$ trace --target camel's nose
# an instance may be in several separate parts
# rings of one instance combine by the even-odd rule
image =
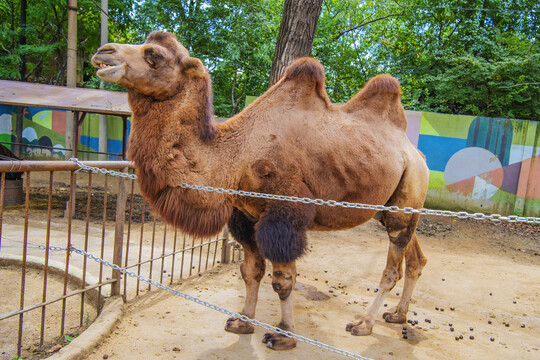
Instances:
[[[281,285],[277,283],[273,283],[272,286],[274,290],[275,291],[277,292],[281,290],[282,288],[282,286]]]
[[[116,52],[116,49],[115,44],[109,43],[102,46],[97,50],[96,54],[112,54]]]

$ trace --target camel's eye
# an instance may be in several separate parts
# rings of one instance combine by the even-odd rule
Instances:
[[[145,50],[145,57],[144,55],[145,60],[149,65],[152,68],[157,68],[162,60],[163,60],[163,56],[158,53],[155,49],[149,48]]]

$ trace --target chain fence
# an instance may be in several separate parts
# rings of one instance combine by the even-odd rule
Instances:
[[[92,254],[72,246],[69,250],[78,254],[105,265],[126,275],[147,283],[172,294],[219,312],[226,315],[237,318],[240,320],[280,334],[319,348],[331,352],[350,358],[360,360],[373,360],[317,341],[270,325],[229,310],[208,302],[196,297],[182,292],[133,272],[119,266]]]
[[[185,189],[191,189],[222,194],[233,195],[273,200],[296,202],[300,202],[306,204],[312,204],[320,206],[324,205],[333,207],[337,206],[339,207],[378,211],[401,212],[408,214],[432,215],[465,219],[500,221],[517,222],[536,224],[540,224],[540,218],[536,217],[525,217],[514,215],[505,216],[498,214],[471,213],[464,211],[436,210],[423,208],[417,209],[410,207],[401,208],[397,206],[390,206],[345,202],[340,202],[333,200],[314,199],[305,197],[288,196],[222,188],[216,187],[181,183],[176,186]],[[84,164],[76,158],[69,159],[76,163],[80,169],[107,175],[127,178],[135,180],[138,177],[134,174],[126,173],[89,166]]]

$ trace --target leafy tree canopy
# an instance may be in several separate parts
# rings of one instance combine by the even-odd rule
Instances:
[[[356,93],[368,79],[383,72],[396,76],[402,84],[404,106],[409,109],[499,117],[505,117],[540,120],[540,47],[538,40],[540,25],[540,4],[535,0],[324,0],[317,26],[312,53],[326,68],[328,92],[334,102],[344,102]],[[214,85],[214,101],[217,115],[227,117],[243,108],[245,95],[260,95],[266,90],[283,6],[283,0],[109,0],[109,41],[141,43],[151,30],[173,31],[193,55],[202,59],[212,74]],[[19,80],[22,60],[26,61],[26,80],[54,84],[64,84],[67,35],[67,9],[65,0],[46,0],[28,3],[26,29],[20,28],[20,0],[0,0],[0,78]],[[81,85],[95,87],[99,82],[89,64],[89,58],[99,45],[100,0],[79,0],[78,24]],[[18,43],[23,30],[27,32],[26,46]]]

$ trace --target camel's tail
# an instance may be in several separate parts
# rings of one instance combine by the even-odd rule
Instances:
[[[343,110],[352,113],[369,109],[388,118],[394,123],[400,127],[406,129],[407,125],[406,119],[400,99],[401,88],[398,80],[391,76],[386,74],[381,74],[368,81],[362,90],[343,106]]]

